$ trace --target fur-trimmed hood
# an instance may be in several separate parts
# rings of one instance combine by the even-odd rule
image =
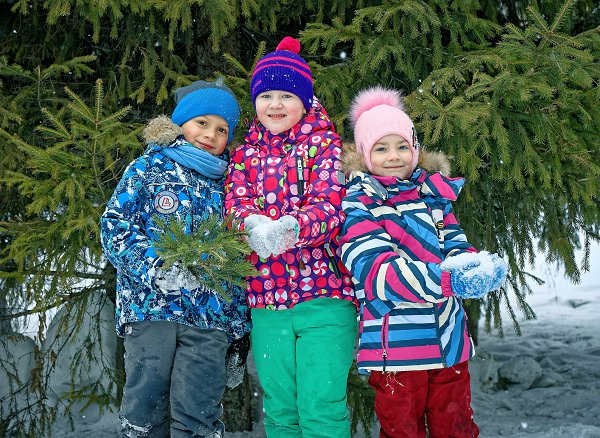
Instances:
[[[165,115],[160,115],[150,120],[143,130],[144,143],[148,145],[153,144],[163,147],[169,147],[178,137],[184,135],[181,127],[173,122],[169,116]],[[238,145],[234,146],[234,142],[230,142],[225,149],[230,152]]]
[[[451,168],[450,163],[446,155],[442,152],[435,152],[422,149],[420,150],[418,166],[430,173],[441,172],[444,176],[449,177]],[[354,143],[347,142],[343,144],[342,155],[342,166],[343,172],[347,175],[353,171],[361,171],[365,173],[369,173],[367,168],[362,159],[362,157],[357,151]]]
[[[171,118],[165,115],[160,115],[150,120],[143,130],[144,142],[147,144],[154,144],[162,146],[167,146],[174,142],[179,136],[183,135],[183,132],[180,126],[174,123]]]

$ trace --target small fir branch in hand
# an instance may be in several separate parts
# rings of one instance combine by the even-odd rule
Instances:
[[[224,286],[224,282],[246,288],[246,277],[259,274],[255,268],[246,258],[252,251],[244,239],[247,233],[240,231],[235,227],[230,227],[231,220],[221,224],[217,216],[213,215],[199,225],[192,233],[186,234],[183,225],[177,221],[172,221],[167,224],[159,218],[155,218],[156,223],[163,231],[154,245],[157,253],[164,261],[163,269],[168,269],[176,262],[180,262],[182,266],[188,269],[194,274],[201,285],[218,292],[226,301],[230,302],[231,298]]]

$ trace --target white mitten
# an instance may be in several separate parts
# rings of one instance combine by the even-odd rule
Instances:
[[[266,240],[266,249],[274,255],[279,255],[291,248],[298,242],[299,232],[299,224],[296,218],[286,214],[277,220],[272,222],[267,225],[269,228],[267,232],[268,236]]]
[[[176,262],[169,269],[165,270],[158,268],[154,281],[155,286],[165,293],[169,293],[169,291],[178,290],[182,288],[191,291],[201,287],[199,282],[191,271],[181,265],[180,263]]]
[[[272,222],[271,218],[267,216],[260,214],[253,214],[248,216],[244,220],[244,230],[248,231],[254,228],[259,225],[268,223]]]
[[[248,216],[244,221],[244,230],[250,234],[246,238],[246,240],[251,249],[256,252],[260,258],[265,259],[269,257],[272,253],[266,248],[266,243],[268,236],[268,227],[273,221],[267,216],[257,214]]]

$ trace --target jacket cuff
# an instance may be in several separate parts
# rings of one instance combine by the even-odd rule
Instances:
[[[445,297],[449,297],[454,295],[451,284],[451,276],[450,272],[446,271],[442,271],[441,281],[441,285],[442,295]]]

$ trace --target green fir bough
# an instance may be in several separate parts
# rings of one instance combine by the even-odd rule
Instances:
[[[229,228],[230,222],[221,223],[220,218],[214,215],[202,222],[192,233],[186,233],[181,223],[174,221],[167,223],[157,218],[156,222],[164,231],[154,245],[159,256],[164,259],[163,269],[169,269],[174,263],[178,262],[193,273],[202,285],[219,293],[226,301],[230,302],[231,298],[225,287],[224,282],[246,288],[246,277],[259,274],[255,268],[245,257],[252,252],[244,238],[246,233],[234,227]]]

